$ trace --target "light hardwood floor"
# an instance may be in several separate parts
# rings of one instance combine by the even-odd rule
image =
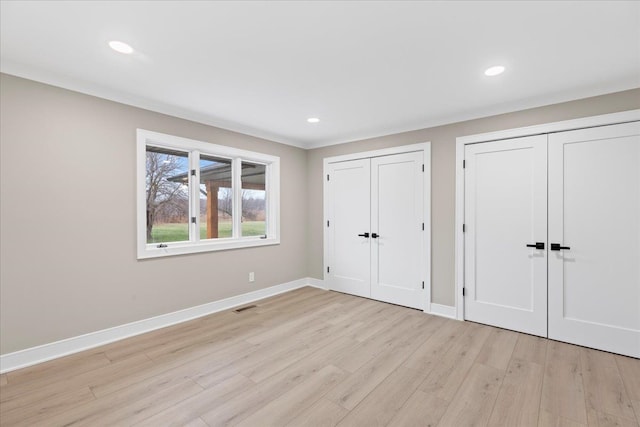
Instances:
[[[257,307],[238,313],[230,310],[22,370],[0,376],[0,425],[5,426],[100,426],[105,425],[182,426],[334,426],[637,426],[640,418],[640,360],[607,353],[468,322],[462,322],[426,315],[422,312],[352,296],[310,288],[304,288],[254,303]]]

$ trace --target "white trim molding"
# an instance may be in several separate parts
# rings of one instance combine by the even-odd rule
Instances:
[[[465,221],[464,214],[464,170],[463,165],[465,150],[465,145],[500,140],[536,135],[547,134],[587,128],[631,122],[640,120],[640,109],[601,115],[524,127],[466,136],[456,138],[456,161],[455,165],[456,173],[455,218],[455,300],[456,319],[464,320],[463,290],[464,286],[464,236],[462,228]]]
[[[424,311],[430,314],[438,316],[452,319],[456,320],[456,307],[454,306],[443,305],[435,303],[430,303],[430,311]]]
[[[560,132],[607,125],[618,124],[640,120],[640,109],[639,109],[582,118],[542,124],[479,134],[460,137],[456,139],[457,143],[467,144],[492,141],[527,136]]]
[[[479,111],[469,111],[437,118],[420,120],[409,125],[391,127],[381,132],[369,131],[353,133],[342,137],[305,142],[287,135],[265,129],[261,129],[241,123],[212,116],[206,113],[129,93],[87,81],[83,81],[49,70],[3,59],[0,68],[3,73],[27,79],[147,110],[259,138],[305,149],[313,149],[425,129],[498,115],[598,96],[637,88],[637,79],[633,78],[605,86],[599,85],[561,93],[551,96],[547,95],[486,107]]]
[[[323,163],[325,166],[331,163],[362,159],[398,154],[427,150],[430,146],[430,142],[425,142],[423,143],[419,143],[381,149],[336,156],[324,158]]]
[[[328,290],[327,286],[325,284],[324,280],[320,279],[312,278],[307,278],[308,286],[309,286],[324,290]]]
[[[114,327],[22,350],[11,353],[0,355],[0,373],[5,373],[69,355],[131,337],[191,320],[276,295],[304,287],[309,286],[325,289],[321,280],[309,278],[304,278],[212,302],[169,313]]]

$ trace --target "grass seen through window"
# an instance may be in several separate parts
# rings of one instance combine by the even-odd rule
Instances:
[[[163,224],[155,224],[152,231],[152,242],[158,243],[164,242],[189,241],[188,229],[189,225],[184,223],[165,223]],[[242,236],[259,236],[264,235],[265,225],[265,221],[244,221],[242,224]],[[232,226],[231,222],[219,222],[219,238],[231,237],[232,233]],[[207,239],[206,222],[201,222],[200,233],[200,239]]]

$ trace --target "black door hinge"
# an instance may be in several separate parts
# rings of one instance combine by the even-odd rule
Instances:
[[[463,286],[462,295],[465,296],[465,289]]]
[[[194,225],[196,222],[196,217],[191,217],[191,221]]]
[[[329,174],[327,174],[327,181],[331,180],[330,179]]]
[[[463,168],[466,168],[466,160],[463,160]]]
[[[330,225],[330,221],[328,219],[327,221],[327,227],[331,226]]]
[[[196,171],[197,170],[193,169],[191,171],[191,176],[196,176]]]
[[[424,164],[422,164],[422,172],[424,172],[425,171]]]
[[[424,223],[423,221],[422,226],[422,227],[423,232],[425,228]]]
[[[465,231],[466,233],[466,224],[463,224],[462,230],[464,234]]]
[[[424,289],[424,281],[422,281],[422,289]]]
[[[331,272],[330,271],[330,267],[328,265],[327,269],[327,273]]]

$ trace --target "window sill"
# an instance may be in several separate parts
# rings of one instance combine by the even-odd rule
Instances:
[[[269,238],[265,239],[259,238],[245,238],[243,239],[228,239],[212,242],[209,241],[196,244],[187,242],[166,243],[167,247],[158,248],[156,244],[145,245],[144,247],[138,248],[137,259],[145,259],[187,254],[209,252],[225,250],[266,246],[281,244],[279,238]]]

